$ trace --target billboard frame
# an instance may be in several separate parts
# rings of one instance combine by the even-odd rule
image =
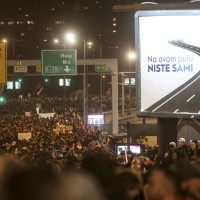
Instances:
[[[177,118],[195,118],[200,119],[200,112],[184,112],[180,113],[166,112],[157,112],[145,111],[149,109],[146,109],[146,110],[142,108],[142,101],[141,97],[145,94],[142,94],[141,77],[142,77],[141,70],[141,53],[142,49],[141,47],[140,26],[139,21],[140,17],[169,16],[200,16],[200,10],[196,10],[192,9],[188,10],[183,9],[181,10],[155,10],[141,11],[137,11],[134,16],[134,20],[135,24],[134,23],[135,29],[135,47],[137,56],[136,57],[136,86],[137,84],[136,93],[136,111],[138,116],[145,117],[161,117],[166,118],[164,117]],[[180,87],[176,89],[181,89],[181,87]],[[182,85],[183,88],[183,86],[187,81]],[[195,73],[194,77],[195,79],[195,75],[197,76]]]

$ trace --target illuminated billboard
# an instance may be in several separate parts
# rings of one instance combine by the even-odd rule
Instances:
[[[91,115],[88,115],[88,124],[91,125],[99,126],[104,124],[104,115],[102,114],[95,114]]]
[[[187,118],[200,118],[200,46],[200,29],[198,25],[200,21],[200,10],[155,10],[153,11],[139,11],[135,13],[135,45],[137,57],[136,70],[137,98],[137,115],[142,116],[166,117]]]
[[[129,147],[131,152],[135,154],[140,154],[141,152],[141,146],[138,144],[134,145],[132,143]],[[128,150],[128,146],[127,145],[117,144],[116,149],[117,147],[117,152],[116,152],[119,156],[121,152],[122,153],[126,150]]]

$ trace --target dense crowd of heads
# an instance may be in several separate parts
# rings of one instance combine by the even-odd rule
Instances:
[[[172,141],[164,154],[158,152],[157,148],[149,148],[141,154],[137,155],[133,154],[118,155],[112,150],[111,145],[112,141],[108,135],[102,135],[100,127],[90,126],[84,127],[81,115],[81,102],[68,99],[48,97],[44,98],[14,99],[1,106],[0,123],[0,199],[5,200],[72,200],[173,200],[181,199],[188,200],[196,200],[200,199],[200,153],[198,141],[193,141],[187,145],[184,138],[180,138],[178,144]],[[55,112],[54,116],[44,118],[39,116],[36,110],[36,104],[41,104],[40,110]],[[29,138],[19,139],[19,133],[27,134]],[[28,112],[27,116],[24,114]]]

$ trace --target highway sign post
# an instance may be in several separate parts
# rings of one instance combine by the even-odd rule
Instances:
[[[42,74],[45,75],[76,75],[77,73],[77,51],[73,49],[66,49],[62,50],[42,50]]]
[[[7,67],[6,69],[7,62],[6,64],[7,58],[6,43],[4,42],[0,42],[0,73],[1,71],[0,76],[0,84],[6,84],[7,80]]]
[[[102,65],[104,64],[100,65],[95,65],[95,71],[98,72],[104,73],[105,72],[109,72],[112,70],[106,65]]]

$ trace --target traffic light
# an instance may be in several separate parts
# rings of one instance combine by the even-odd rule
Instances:
[[[6,102],[6,100],[4,96],[0,96],[0,105],[7,103]]]
[[[47,79],[46,77],[44,80],[45,83],[48,83],[49,81],[48,77]]]

